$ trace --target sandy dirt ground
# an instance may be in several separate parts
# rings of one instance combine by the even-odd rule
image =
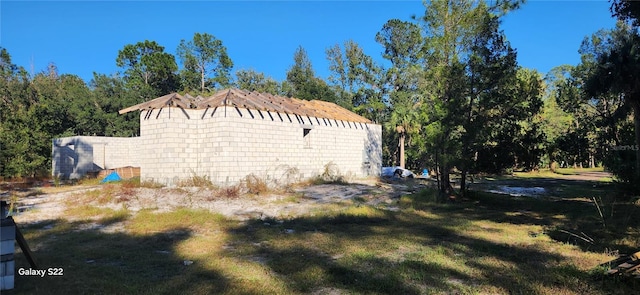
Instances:
[[[195,187],[163,188],[134,188],[128,191],[120,190],[117,185],[112,186],[113,195],[110,202],[99,204],[86,198],[95,190],[100,190],[103,194],[106,186],[81,187],[65,192],[21,197],[18,205],[21,211],[13,217],[19,223],[34,223],[61,218],[71,218],[65,214],[69,205],[84,204],[115,209],[125,208],[134,213],[141,210],[152,210],[158,212],[166,212],[181,208],[205,209],[238,220],[275,218],[284,219],[310,215],[328,208],[337,208],[341,205],[365,204],[388,210],[399,210],[397,202],[401,195],[410,194],[429,184],[428,181],[414,180],[400,180],[389,183],[369,179],[346,184],[324,184],[295,188],[288,191],[273,192],[262,195],[245,195],[235,198],[218,197],[213,190]]]
[[[366,204],[387,210],[399,210],[397,203],[400,196],[413,193],[426,186],[434,186],[433,180],[398,180],[387,182],[381,182],[376,179],[357,180],[345,185],[337,184],[324,184],[293,188],[288,191],[271,192],[263,195],[245,195],[235,198],[219,197],[213,190],[195,187],[163,188],[135,188],[126,192],[114,188],[112,200],[104,204],[88,201],[86,197],[92,191],[106,189],[103,185],[85,187],[79,186],[60,193],[34,194],[23,193],[17,205],[21,211],[13,217],[20,223],[35,223],[46,220],[54,220],[60,218],[69,218],[66,213],[68,205],[83,204],[111,208],[116,210],[125,208],[134,213],[141,210],[151,210],[159,212],[166,212],[181,208],[203,209],[218,213],[232,219],[243,220],[259,218],[269,218],[284,219],[313,214],[322,210],[339,208],[340,205]],[[612,175],[605,172],[583,172],[576,175],[559,175],[553,179],[523,179],[510,181],[474,184],[471,188],[499,193],[536,196],[542,196],[550,194],[558,183],[564,181],[596,181]],[[0,196],[7,200],[8,192],[0,190]]]

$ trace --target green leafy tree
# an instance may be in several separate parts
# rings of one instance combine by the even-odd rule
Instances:
[[[419,108],[421,101],[419,90],[420,80],[424,75],[422,67],[424,63],[423,56],[424,41],[421,28],[415,23],[392,19],[387,22],[376,36],[376,41],[384,47],[384,52],[382,56],[390,62],[391,66],[383,72],[382,88],[387,88],[389,95],[389,116],[383,136],[390,139],[385,140],[391,143],[396,140],[397,144],[392,145],[398,147],[387,156],[398,160],[400,166],[405,167],[405,159],[409,158],[409,167],[416,168],[422,165],[420,160],[422,156],[420,147],[421,139],[420,133],[421,123]],[[405,152],[405,145],[410,148]]]
[[[524,121],[536,114],[542,104],[539,97],[540,79],[529,73],[518,70],[515,51],[511,48],[499,28],[500,18],[505,13],[505,8],[516,6],[498,2],[491,6],[484,2],[452,1],[433,1],[426,4],[426,11],[421,20],[425,34],[424,56],[425,60],[425,77],[420,86],[424,99],[422,107],[426,121],[422,125],[428,139],[425,148],[435,155],[434,159],[439,172],[438,178],[440,190],[445,196],[453,193],[449,174],[454,166],[462,172],[461,193],[466,191],[466,172],[479,168],[477,162],[481,157],[490,158],[500,146],[499,140],[513,142],[517,137],[523,138]],[[493,158],[491,162],[508,160],[513,165],[515,152],[512,148],[507,158]]]
[[[612,0],[610,9],[614,17],[616,17],[620,20],[631,23],[635,26],[640,26],[640,2],[635,0]]]
[[[386,106],[383,101],[383,93],[381,75],[382,69],[363,50],[356,42],[349,40],[344,43],[344,51],[338,43],[325,51],[330,64],[329,68],[331,72],[329,79],[333,84],[334,88],[338,94],[338,104],[376,122],[380,122],[383,117]]]
[[[573,125],[573,116],[562,109],[557,102],[558,90],[566,81],[566,79],[570,76],[570,72],[573,67],[569,65],[562,65],[552,69],[545,77],[545,90],[543,99],[544,105],[541,115],[537,117],[536,122],[541,128],[544,135],[545,133],[545,140],[544,144],[545,154],[542,160],[544,165],[553,170],[556,168],[555,163],[559,160],[560,152],[557,141],[561,136],[568,132],[569,128]]]
[[[287,82],[291,85],[291,89],[292,93],[287,94],[293,96],[307,100],[314,99],[312,91],[315,85],[315,73],[312,67],[311,61],[309,60],[307,52],[301,45],[296,50],[293,57],[294,63],[287,72],[286,77]]]
[[[390,143],[395,141],[396,149],[392,152],[393,164],[404,168],[406,165],[406,155],[409,154],[410,163],[410,167],[419,167],[420,154],[418,149],[409,149],[408,154],[405,150],[405,147],[420,147],[420,140],[421,122],[424,121],[421,117],[422,113],[418,112],[419,104],[415,98],[406,97],[404,98],[397,98],[401,95],[407,95],[403,92],[397,92],[393,94],[396,98],[391,111],[386,122],[383,126],[387,132]]]
[[[601,108],[602,106],[597,100],[583,101],[586,97],[582,83],[590,70],[589,62],[587,62],[583,55],[583,63],[575,67],[568,67],[570,76],[566,79],[562,80],[555,95],[559,105],[563,111],[571,115],[571,124],[565,126],[565,130],[566,134],[556,138],[556,142],[553,146],[559,148],[560,158],[562,162],[578,167],[584,167],[585,163],[589,163],[590,166],[594,165],[597,148],[597,137],[598,130],[602,130],[602,116],[606,115]]]
[[[289,69],[286,76],[287,84],[282,86],[282,90],[286,90],[285,95],[301,99],[310,100],[317,99],[332,102],[336,102],[337,98],[335,94],[327,84],[326,82],[321,79],[316,77],[311,62],[308,57],[306,50],[301,46],[296,49],[293,57],[294,63]]]
[[[8,53],[4,50],[3,59],[4,90],[2,102],[9,112],[1,115],[0,128],[0,143],[0,173],[5,176],[12,177],[33,176],[46,174],[51,164],[51,140],[56,137],[71,135],[84,135],[101,134],[103,129],[99,122],[102,117],[88,87],[79,77],[67,74],[59,75],[55,64],[51,63],[46,70],[35,75],[31,80],[24,70],[12,64]]]
[[[420,86],[421,94],[424,99],[421,110],[426,121],[422,124],[426,134],[425,148],[424,152],[435,164],[439,189],[444,197],[453,193],[450,178],[450,171],[455,166],[455,161],[461,158],[462,138],[463,105],[461,99],[465,96],[467,81],[465,60],[469,53],[473,39],[479,26],[477,13],[486,7],[477,7],[473,2],[463,1],[432,1],[425,4],[425,14],[420,19],[424,34],[424,45],[423,49],[425,77]]]
[[[138,91],[142,101],[148,100],[149,98],[164,95],[179,90],[179,80],[176,73],[178,69],[174,56],[164,52],[164,47],[153,41],[146,40],[135,44],[129,44],[119,51],[116,61],[117,66],[125,69],[124,74],[124,78],[129,88]]]
[[[103,74],[95,73],[90,83],[94,100],[98,105],[103,116],[102,122],[105,136],[120,136],[125,137],[139,134],[139,114],[135,111],[120,115],[117,111],[136,104],[139,102],[139,95],[137,91],[128,89],[123,78],[118,76],[108,76]]]
[[[392,66],[385,71],[385,82],[391,85],[392,91],[399,92],[415,91],[418,86],[419,79],[421,75],[424,51],[423,50],[424,42],[421,29],[417,24],[396,19],[392,19],[387,22],[376,36],[376,41],[384,47],[383,57],[391,62]]]
[[[178,46],[177,53],[183,64],[182,76],[184,86],[188,89],[198,89],[203,93],[207,87],[211,92],[218,87],[227,87],[231,85],[231,76],[230,72],[233,66],[233,62],[227,54],[227,50],[222,41],[207,33],[195,33],[192,40],[188,41],[182,40]]]
[[[591,167],[597,162],[601,162],[621,180],[633,183],[638,171],[637,152],[626,148],[622,150],[615,148],[621,146],[637,146],[637,136],[634,136],[633,125],[637,124],[634,131],[638,131],[636,106],[638,99],[634,84],[638,82],[634,77],[640,73],[638,64],[639,58],[634,42],[638,41],[638,31],[620,22],[614,30],[601,30],[584,39],[580,48],[581,63],[574,67],[562,67],[562,73],[556,74],[559,78],[554,82],[558,104],[564,111],[570,114],[572,120],[565,134],[557,137],[555,144],[561,157],[569,160],[576,166],[588,162]]]
[[[4,122],[8,117],[20,107],[29,105],[33,102],[30,95],[29,83],[30,85],[29,76],[25,69],[12,63],[11,57],[7,49],[0,47],[0,122]]]
[[[0,47],[0,164],[0,175],[6,177],[18,177],[32,175],[41,169],[45,160],[34,152],[28,141],[42,137],[36,126],[30,126],[29,108],[36,103],[26,70],[14,64],[7,49]]]
[[[98,135],[103,136],[105,133],[105,121],[104,114],[96,98],[93,94],[91,90],[81,78],[77,76],[68,74],[64,74],[59,77],[59,91],[56,101],[68,100],[69,107],[68,111],[70,116],[67,120],[72,121],[73,125],[72,130],[74,135]]]
[[[276,81],[270,77],[266,77],[264,73],[249,69],[250,70],[238,70],[236,73],[236,83],[237,87],[244,90],[261,92],[262,93],[267,93],[275,95],[281,94],[280,89],[280,84]]]
[[[7,177],[23,177],[27,176],[32,177],[45,174],[48,169],[50,162],[51,140],[52,136],[45,131],[41,129],[41,125],[31,119],[35,117],[34,111],[30,109],[21,108],[15,114],[0,127],[0,150],[0,160],[3,171],[3,175]]]
[[[589,56],[593,60],[592,67],[583,75],[585,97],[587,101],[605,102],[609,98],[622,98],[624,102],[633,112],[633,118],[635,133],[635,146],[640,145],[640,86],[640,41],[640,36],[637,29],[620,23],[611,33],[608,37],[600,42],[592,42],[594,46],[589,51]],[[633,177],[626,176],[624,180],[640,182],[640,149],[636,149],[634,162]]]

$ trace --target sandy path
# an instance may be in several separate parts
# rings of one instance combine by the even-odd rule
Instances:
[[[608,172],[578,172],[578,174],[574,175],[562,175],[558,178],[572,180],[595,181],[599,181],[603,178],[610,177],[612,177],[612,174]]]

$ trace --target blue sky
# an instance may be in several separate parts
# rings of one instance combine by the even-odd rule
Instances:
[[[279,80],[285,79],[288,68],[293,64],[293,52],[301,44],[307,51],[317,74],[325,79],[329,74],[325,51],[330,46],[351,39],[360,44],[366,52],[380,62],[383,49],[375,40],[375,35],[387,20],[396,18],[409,21],[412,15],[422,15],[425,9],[421,1],[197,1],[182,2],[161,1],[4,1],[0,2],[0,45],[8,50],[14,63],[24,67],[30,72],[37,73],[44,70],[50,62],[56,63],[60,73],[75,74],[89,82],[94,72],[111,74],[121,70],[114,65],[117,54],[125,45],[151,39],[165,47],[165,51],[174,54],[181,39],[191,39],[195,32],[208,33],[223,41],[234,64],[234,69],[253,69]],[[579,59],[578,49],[583,38],[602,28],[612,28],[615,23],[608,9],[610,4],[606,1],[540,1],[530,0],[518,10],[505,17],[502,27],[512,46],[517,49],[519,65],[545,73],[555,66],[563,64],[577,64]]]

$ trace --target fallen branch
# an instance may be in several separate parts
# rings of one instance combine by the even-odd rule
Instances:
[[[593,244],[594,244],[594,240],[582,232],[581,231],[582,236],[565,230],[559,230],[559,232],[565,233],[577,238],[578,238],[588,243]]]

